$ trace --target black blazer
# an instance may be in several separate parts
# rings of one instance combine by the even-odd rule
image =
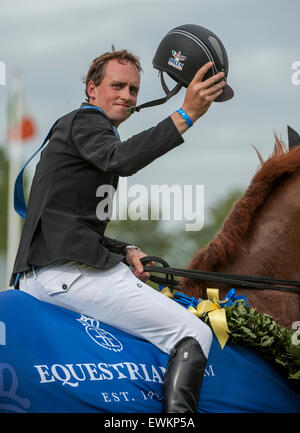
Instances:
[[[13,284],[17,273],[30,269],[30,265],[45,266],[57,260],[73,260],[101,268],[111,267],[124,259],[124,247],[129,244],[105,237],[105,229],[109,220],[98,220],[96,210],[100,200],[96,195],[97,188],[105,184],[112,185],[116,190],[119,176],[130,176],[184,141],[169,116],[157,125],[122,142],[115,135],[110,121],[105,114],[96,109],[77,109],[62,117],[54,127],[48,144],[41,153],[40,161],[37,165],[30,192],[26,217],[10,283]]]

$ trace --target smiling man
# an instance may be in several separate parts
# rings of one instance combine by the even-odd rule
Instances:
[[[141,67],[138,58],[127,51],[123,50],[103,54],[93,61],[85,80],[87,101],[77,109],[59,119],[52,130],[48,145],[43,151],[33,179],[25,222],[13,272],[12,282],[17,287],[43,301],[52,303],[102,321],[148,341],[155,345],[170,356],[164,383],[164,412],[196,412],[202,378],[212,339],[210,328],[195,316],[176,303],[145,284],[150,275],[144,271],[140,258],[146,255],[136,247],[123,242],[108,238],[103,234],[109,221],[97,219],[96,210],[99,200],[95,193],[101,184],[117,188],[119,176],[130,176],[167,152],[183,143],[182,134],[194,122],[206,112],[211,104],[222,92],[225,85],[223,72],[203,81],[204,76],[212,66],[210,62],[201,67],[188,87],[180,113],[175,112],[150,129],[139,133],[125,141],[120,140],[117,127],[129,117],[128,108],[136,105],[140,84]]]
[[[88,82],[87,87],[87,93],[89,98],[89,102],[94,105],[102,108],[113,124],[117,127],[125,120],[129,117],[130,113],[126,110],[131,106],[136,106],[137,98],[140,86],[140,77],[139,68],[129,61],[120,61],[116,59],[112,59],[105,65],[105,72],[101,83],[97,86],[96,81],[92,80],[92,75],[87,77]]]

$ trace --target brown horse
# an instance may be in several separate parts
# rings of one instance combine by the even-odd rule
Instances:
[[[259,154],[261,165],[245,194],[235,205],[225,220],[221,230],[209,244],[197,252],[186,268],[190,269],[237,274],[245,274],[257,276],[263,276],[287,280],[300,280],[300,145],[300,136],[294,131],[289,128],[289,148],[275,135],[275,146],[274,151],[270,158],[264,162]],[[272,290],[258,290],[245,288],[237,290],[237,294],[241,294],[246,296],[251,307],[256,308],[260,312],[270,314],[281,326],[290,327],[293,322],[299,320],[300,298],[299,294]],[[190,296],[205,298],[205,287],[220,287],[220,296],[224,296],[230,287],[223,284],[181,278],[180,283],[180,290]],[[290,143],[291,136],[294,143]]]

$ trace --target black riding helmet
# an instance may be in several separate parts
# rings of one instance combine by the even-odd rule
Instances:
[[[206,73],[203,79],[204,80],[220,72],[224,72],[225,75],[223,79],[227,80],[229,66],[227,54],[224,46],[219,38],[211,31],[201,26],[192,24],[186,24],[175,28],[168,32],[159,45],[153,59],[153,67],[159,70],[162,86],[166,94],[166,97],[143,104],[137,107],[132,107],[132,111],[138,111],[143,108],[161,104],[165,102],[177,93],[183,87],[188,87],[198,70],[206,63],[212,61],[214,64],[210,70]],[[235,93],[227,83],[222,93],[215,101],[222,102],[231,99]],[[163,75],[164,72],[177,82],[177,85],[170,91],[165,82]]]

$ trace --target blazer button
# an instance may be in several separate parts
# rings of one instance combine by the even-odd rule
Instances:
[[[65,284],[63,284],[62,287],[63,290],[65,290],[69,287]]]

